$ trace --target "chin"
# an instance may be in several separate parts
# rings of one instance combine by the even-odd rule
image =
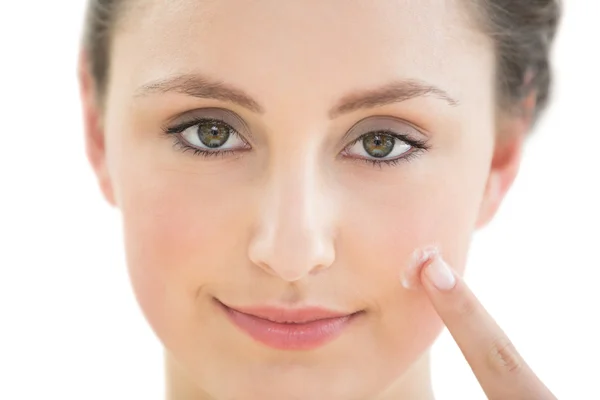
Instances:
[[[382,391],[381,382],[368,382],[355,372],[350,374],[345,374],[341,371],[336,371],[330,375],[308,370],[298,370],[294,371],[294,367],[285,366],[268,371],[261,367],[251,372],[239,371],[239,379],[232,378],[230,384],[225,387],[214,388],[208,394],[216,400],[234,399],[247,400],[347,400],[351,399],[372,400],[378,398]]]

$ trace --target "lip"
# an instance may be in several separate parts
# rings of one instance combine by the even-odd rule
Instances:
[[[348,313],[342,313],[321,308],[313,307],[297,309],[287,309],[267,306],[263,307],[237,308],[230,307],[217,300],[217,303],[232,323],[255,340],[270,347],[283,350],[309,350],[323,346],[340,336],[362,312]]]

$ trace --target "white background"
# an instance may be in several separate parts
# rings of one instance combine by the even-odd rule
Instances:
[[[124,261],[119,214],[104,203],[84,154],[76,74],[76,58],[84,5],[83,1],[0,1],[0,399],[163,399],[162,348],[143,318],[130,288]],[[467,278],[475,292],[516,344],[533,368],[560,399],[600,399],[600,271],[600,127],[600,63],[598,56],[600,33],[600,2],[591,0],[569,0],[554,55],[556,78],[554,101],[528,146],[520,175],[495,221],[474,239]],[[450,336],[445,332],[434,346],[434,385],[440,400],[485,398]]]

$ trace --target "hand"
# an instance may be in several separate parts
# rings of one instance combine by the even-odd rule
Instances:
[[[507,336],[488,313],[462,279],[443,260],[437,252],[433,252],[421,265],[420,282],[435,309],[443,321],[465,357],[488,398],[502,400],[548,400],[556,398],[535,374],[519,354]]]

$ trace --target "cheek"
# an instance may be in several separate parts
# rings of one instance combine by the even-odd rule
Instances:
[[[465,176],[449,172],[445,175],[437,172],[429,176],[422,176],[416,179],[397,179],[398,184],[385,186],[374,183],[373,188],[351,189],[344,202],[342,234],[344,238],[339,244],[344,247],[337,254],[348,257],[348,261],[341,264],[357,267],[355,273],[360,275],[368,274],[372,280],[376,275],[397,278],[410,264],[414,251],[430,245],[439,246],[445,258],[459,272],[463,270],[468,249],[475,226],[485,180],[484,176]]]
[[[415,250],[433,244],[440,245],[446,259],[461,273],[464,269],[469,244],[476,220],[481,191],[485,181],[485,176],[466,175],[457,168],[444,169],[437,167],[434,173],[423,172],[417,177],[400,176],[403,172],[397,173],[397,179],[386,177],[387,184],[372,180],[370,188],[368,180],[362,179],[360,189],[347,182],[343,196],[339,236],[336,249],[336,264],[342,266],[352,282],[355,296],[364,299],[374,315],[373,322],[360,343],[366,343],[369,348],[365,353],[376,355],[381,363],[385,359],[386,371],[403,372],[427,350],[441,330],[443,325],[425,294],[420,291],[406,290],[401,285],[401,275],[410,264]],[[371,365],[378,365],[375,357]]]
[[[164,342],[183,341],[184,332],[192,332],[198,316],[196,295],[208,283],[216,281],[233,262],[228,256],[238,252],[242,238],[231,233],[240,229],[238,216],[232,216],[230,202],[239,197],[233,196],[229,185],[223,185],[219,179],[204,178],[192,173],[170,170],[161,170],[154,168],[127,170],[122,175],[121,189],[122,193],[120,206],[123,216],[127,263],[134,291],[147,320]],[[236,187],[235,194],[239,196],[240,188]]]

